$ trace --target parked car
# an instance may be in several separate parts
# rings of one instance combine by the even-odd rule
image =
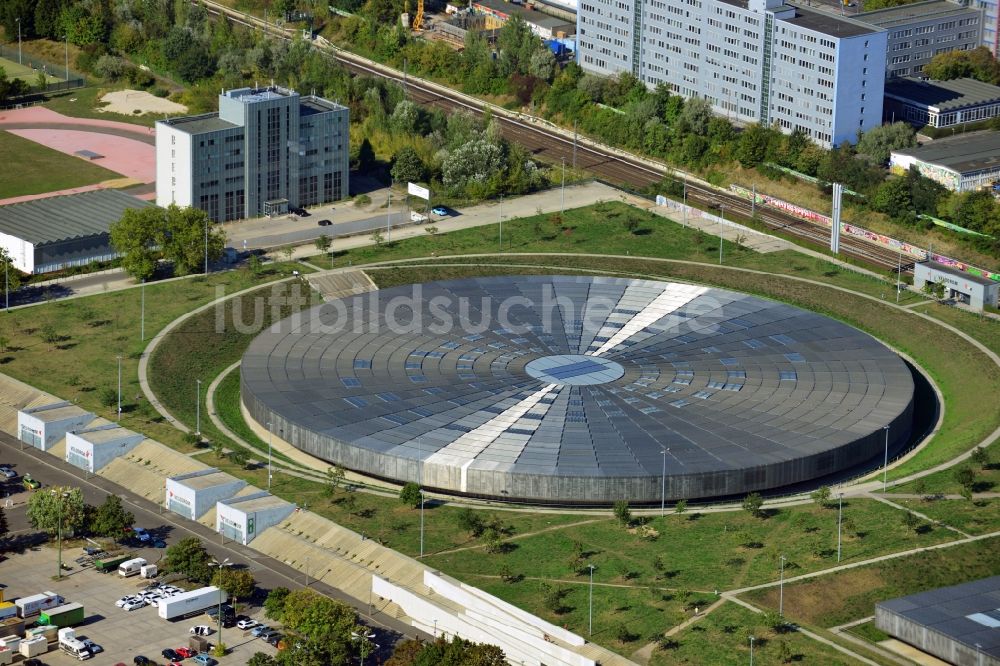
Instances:
[[[154,662],[142,655],[138,655],[133,658],[133,663],[137,666],[153,666]]]
[[[116,607],[123,608],[127,604],[135,601],[141,598],[133,595],[132,595],[128,595],[115,602]]]
[[[104,652],[103,647],[92,640],[88,638],[82,638],[81,641],[91,653],[95,655]]]
[[[182,646],[177,648],[174,650],[182,659],[189,658],[194,656],[198,653],[191,648]]]
[[[204,636],[212,635],[213,629],[207,625],[197,625],[189,629],[189,633],[193,635]]]
[[[323,227],[332,225],[332,222],[328,219],[322,219],[317,222],[318,226],[323,226]]]
[[[440,216],[445,216],[449,215],[448,209],[442,206],[435,206],[432,210],[432,214]]]
[[[263,634],[275,631],[268,626],[260,624],[253,628],[250,634],[255,637],[259,637]]]
[[[215,666],[219,663],[217,660],[206,654],[202,653],[197,655],[193,658],[193,661],[201,666]]]
[[[146,606],[147,604],[145,600],[140,599],[129,602],[123,606],[123,610],[130,612],[134,610],[139,609]]]
[[[163,539],[157,538],[152,540],[150,545],[155,548],[166,548],[166,543]]]
[[[42,484],[38,481],[33,478],[30,474],[25,474],[22,478],[22,482],[24,486],[28,490],[32,490],[40,488]]]
[[[0,465],[0,473],[5,479],[10,480],[17,478],[17,473],[7,465]]]
[[[274,633],[267,636],[265,641],[276,648],[283,638],[282,634],[278,633]]]
[[[133,527],[132,530],[133,536],[143,543],[149,542],[151,540],[151,536],[144,528],[138,527]]]
[[[250,629],[257,625],[256,621],[248,618],[248,619],[239,620],[236,625],[238,629],[245,630]]]
[[[161,655],[166,659],[173,661],[177,661],[180,657],[178,653],[175,650],[168,648],[161,650]]]
[[[30,658],[22,662],[22,666],[46,666],[44,662],[39,659],[35,658]]]

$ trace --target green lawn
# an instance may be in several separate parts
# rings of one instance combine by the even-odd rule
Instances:
[[[149,127],[153,127],[155,123],[161,117],[155,114],[144,114],[139,116],[102,111],[98,110],[104,105],[98,99],[113,89],[94,87],[86,87],[62,93],[51,95],[44,105],[52,110],[67,116],[118,121]]]
[[[925,313],[953,326],[975,338],[996,354],[1000,354],[1000,321],[953,307],[936,303],[915,307],[914,311]]]
[[[175,318],[215,298],[219,287],[231,293],[257,283],[245,271],[231,271],[169,282],[151,283],[145,287],[145,342],[140,340],[141,289],[133,289],[50,303],[11,311],[0,320],[0,337],[4,342],[0,358],[0,371],[65,399],[77,402],[83,407],[107,418],[114,418],[117,395],[117,355],[122,355],[122,373],[123,425],[182,450],[192,450],[183,441],[180,431],[165,422],[146,402],[138,385],[137,368],[140,354],[154,334]],[[259,281],[272,280],[290,272],[292,266],[301,271],[309,270],[299,264],[271,266]],[[194,388],[192,383],[190,394],[193,409]]]
[[[0,198],[43,193],[98,183],[103,181],[122,178],[120,175],[83,159],[62,153],[6,131],[0,131],[0,154],[16,160],[16,168],[6,168],[0,182]]]
[[[645,538],[610,519],[512,541],[513,549],[508,553],[488,554],[479,549],[427,557],[428,563],[474,583],[495,575],[506,565],[513,573],[555,580],[579,580],[586,569],[574,570],[576,553],[582,553],[586,562],[595,565],[595,581],[611,584],[711,591],[764,583],[779,578],[779,555],[786,555],[786,573],[797,574],[828,568],[837,565],[837,511],[810,504],[782,509],[763,521],[744,512],[673,515],[651,518],[648,524],[660,535],[654,539]],[[952,540],[958,537],[950,530],[938,529],[915,531],[902,524],[902,511],[873,500],[853,499],[844,503],[842,563],[858,561],[885,553]],[[657,568],[657,557],[663,563]]]
[[[875,602],[995,575],[1000,568],[1000,539],[994,538],[894,559],[809,580],[784,585],[784,607],[786,616],[797,622],[825,627],[837,626],[873,614]],[[779,592],[776,587],[747,593],[747,600],[761,607],[777,609]]]
[[[455,266],[440,268],[416,265],[408,268],[402,266],[369,272],[380,287],[470,275],[564,272],[586,270],[621,275],[685,280],[728,288],[788,302],[844,321],[874,335],[915,359],[938,385],[946,400],[945,420],[934,441],[911,459],[889,473],[890,478],[897,478],[946,461],[971,448],[1000,425],[1000,410],[982,408],[982,396],[1000,394],[1000,369],[978,349],[964,340],[948,333],[933,323],[908,312],[886,307],[878,301],[812,284],[785,279],[779,275],[747,273],[708,265],[650,261],[645,259],[553,256],[535,256],[479,258],[475,267]],[[457,258],[438,262],[460,264],[465,260]],[[852,279],[865,279],[852,273],[843,275]],[[762,258],[774,255],[751,255]]]
[[[28,65],[18,64],[16,60],[12,60],[0,57],[0,68],[3,68],[8,78],[13,79],[18,78],[23,80],[31,86],[35,85],[37,81],[37,71]],[[65,79],[47,74],[45,79],[49,83],[61,81]]]
[[[961,494],[961,484],[954,479],[955,469],[947,469],[929,475],[920,479],[892,488],[890,492],[907,494],[911,493],[922,494]],[[994,463],[988,469],[984,469],[967,460],[963,465],[972,468],[976,474],[976,479],[973,488],[974,492],[1000,492],[1000,464]],[[1000,458],[1000,449],[995,445],[986,450],[991,452],[993,459]]]
[[[916,499],[908,499],[894,500],[900,504],[906,506],[933,519],[938,520],[973,535],[989,533],[1000,530],[1000,499],[996,498],[969,500],[964,499],[950,500],[937,500],[927,501]]]
[[[673,666],[683,664],[722,666],[744,666],[749,662],[750,648],[749,636],[754,636],[754,663],[764,665],[783,664],[783,657],[790,657],[791,663],[821,666],[854,666],[857,662],[828,646],[794,631],[778,633],[764,625],[762,616],[733,603],[729,602],[674,637],[674,642],[654,651],[650,666]],[[783,653],[781,643],[787,645],[787,651]]]

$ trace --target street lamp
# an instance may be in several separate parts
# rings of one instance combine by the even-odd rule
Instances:
[[[780,557],[780,568],[779,591],[779,617],[783,617],[783,574],[784,564],[787,557],[782,554]]]
[[[62,527],[63,517],[64,499],[70,494],[65,491],[60,493],[54,490],[51,490],[52,495],[56,497],[58,501],[57,526],[57,541],[58,545],[57,573],[56,579],[61,579],[62,575]]]
[[[272,421],[267,422],[269,438],[268,439],[268,484],[267,488],[270,493],[272,478],[272,468],[271,464],[272,460],[271,454],[272,450],[272,442],[273,432]]]
[[[308,573],[309,558],[310,557],[306,556],[304,565],[305,581],[305,587],[309,587],[309,571]]]
[[[145,299],[144,295],[145,289],[145,279],[143,278],[141,282],[141,304],[140,327],[140,337],[141,341],[144,341],[144,313],[145,309],[144,307]]]
[[[22,55],[21,24],[21,18],[17,16],[16,20],[18,33],[18,64],[22,65]]]
[[[722,223],[720,225],[719,257],[719,264],[721,265],[723,261],[723,244],[725,223],[725,219],[724,215],[725,211],[725,204],[720,204],[719,208],[721,216]]]
[[[204,230],[204,272],[207,276],[208,270],[208,226],[209,220],[206,215]]]
[[[221,573],[225,568],[233,565],[227,557],[221,562],[213,559],[209,566],[218,568],[220,572],[219,598],[218,613],[218,630],[219,634],[218,645],[223,647],[224,643],[222,638],[223,624],[223,620],[222,605],[224,592],[221,585],[224,574]]]
[[[592,636],[593,620],[592,622],[593,598],[593,572],[596,567],[592,564],[588,564],[590,580],[589,587],[589,597],[588,620],[588,636]]]
[[[750,647],[750,666],[753,666],[753,647],[755,638],[752,636],[749,637]]]
[[[69,73],[68,64],[68,33],[65,37],[65,80],[68,86]]]
[[[837,558],[838,564],[841,560],[842,544],[842,505],[843,493],[841,492],[838,499],[838,541]]]
[[[887,489],[887,474],[888,452],[889,434],[890,426],[886,424],[883,428],[885,432],[885,449],[883,471],[883,493],[885,493]]]
[[[565,156],[562,159],[562,174],[561,197],[561,215],[565,214],[564,213],[565,207]]]
[[[350,637],[352,641],[358,642],[358,648],[360,659],[360,666],[364,666],[364,658],[380,647],[371,641],[376,637],[375,632],[367,633],[363,627],[361,633],[351,630]]]
[[[200,427],[200,388],[201,380],[196,378],[196,429],[195,436],[201,436]]]
[[[499,249],[502,253],[503,248],[502,231],[502,222],[503,218],[502,213],[503,195],[501,192],[500,196],[498,213],[499,231]]]
[[[121,371],[122,357],[119,353],[117,357],[118,392],[117,403],[117,421],[120,422],[122,411],[122,401],[121,397],[122,389]]]
[[[663,448],[662,451],[663,457],[661,481],[661,517],[665,516],[665,483],[666,461],[666,455],[670,448]]]

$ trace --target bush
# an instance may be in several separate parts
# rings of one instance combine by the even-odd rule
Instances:
[[[151,93],[153,95],[160,98],[165,98],[169,95],[169,91],[165,88],[161,86],[157,86],[152,88]]]
[[[153,85],[155,79],[152,74],[137,67],[130,67],[126,72],[126,76],[130,84],[139,88],[147,88]]]
[[[402,488],[399,495],[400,499],[403,504],[413,508],[418,507],[421,501],[421,490],[419,485],[413,482],[408,482]]]
[[[118,56],[106,55],[102,55],[96,61],[93,66],[93,73],[107,81],[115,81],[121,78],[126,72],[126,63],[124,59]]]
[[[361,194],[355,198],[354,203],[355,207],[362,207],[371,204],[371,197],[366,194]]]

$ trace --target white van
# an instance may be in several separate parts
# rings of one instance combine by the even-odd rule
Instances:
[[[123,577],[128,577],[139,574],[143,566],[147,565],[147,561],[143,558],[135,558],[119,564],[118,572]]]

